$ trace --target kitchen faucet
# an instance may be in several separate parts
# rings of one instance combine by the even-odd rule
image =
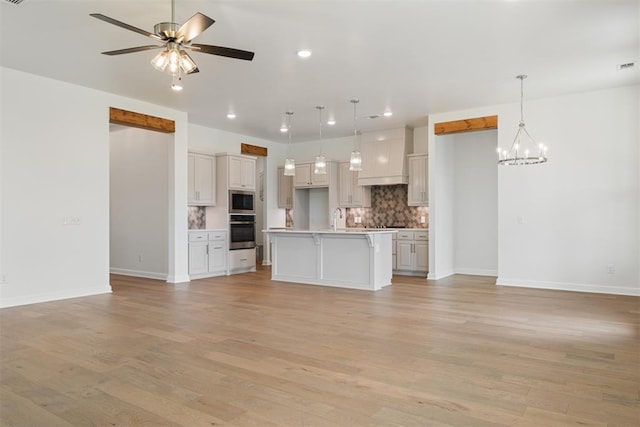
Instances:
[[[336,207],[334,210],[333,215],[332,230],[335,231],[336,231],[337,227],[337,218],[336,214],[339,212],[340,213],[340,217],[342,220],[343,216],[342,211],[340,207]]]

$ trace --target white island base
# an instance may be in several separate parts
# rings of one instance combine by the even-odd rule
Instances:
[[[357,289],[370,290],[378,290],[392,283],[392,235],[395,231],[359,231],[349,231],[345,230],[331,231],[265,230],[269,235],[272,245],[272,280]]]

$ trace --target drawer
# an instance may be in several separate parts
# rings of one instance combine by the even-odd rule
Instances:
[[[208,240],[225,240],[226,238],[226,231],[215,231],[211,232],[208,232]]]
[[[398,231],[397,234],[397,239],[400,240],[414,240],[414,232],[408,231]]]
[[[190,231],[189,234],[189,240],[190,242],[199,241],[207,241],[208,239],[208,233],[205,231]]]
[[[414,232],[414,240],[423,240],[428,241],[429,239],[429,233],[427,232]]]

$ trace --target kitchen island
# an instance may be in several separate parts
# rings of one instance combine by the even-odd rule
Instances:
[[[272,247],[272,279],[281,281],[368,290],[378,290],[392,283],[392,235],[395,230],[369,229],[358,229],[318,230],[273,229],[262,230],[270,236]]]

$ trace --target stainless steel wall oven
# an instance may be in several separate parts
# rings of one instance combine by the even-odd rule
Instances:
[[[236,249],[250,249],[256,247],[256,226],[255,215],[244,214],[242,215],[231,214],[229,220],[229,226],[230,232],[229,247],[231,250]]]

